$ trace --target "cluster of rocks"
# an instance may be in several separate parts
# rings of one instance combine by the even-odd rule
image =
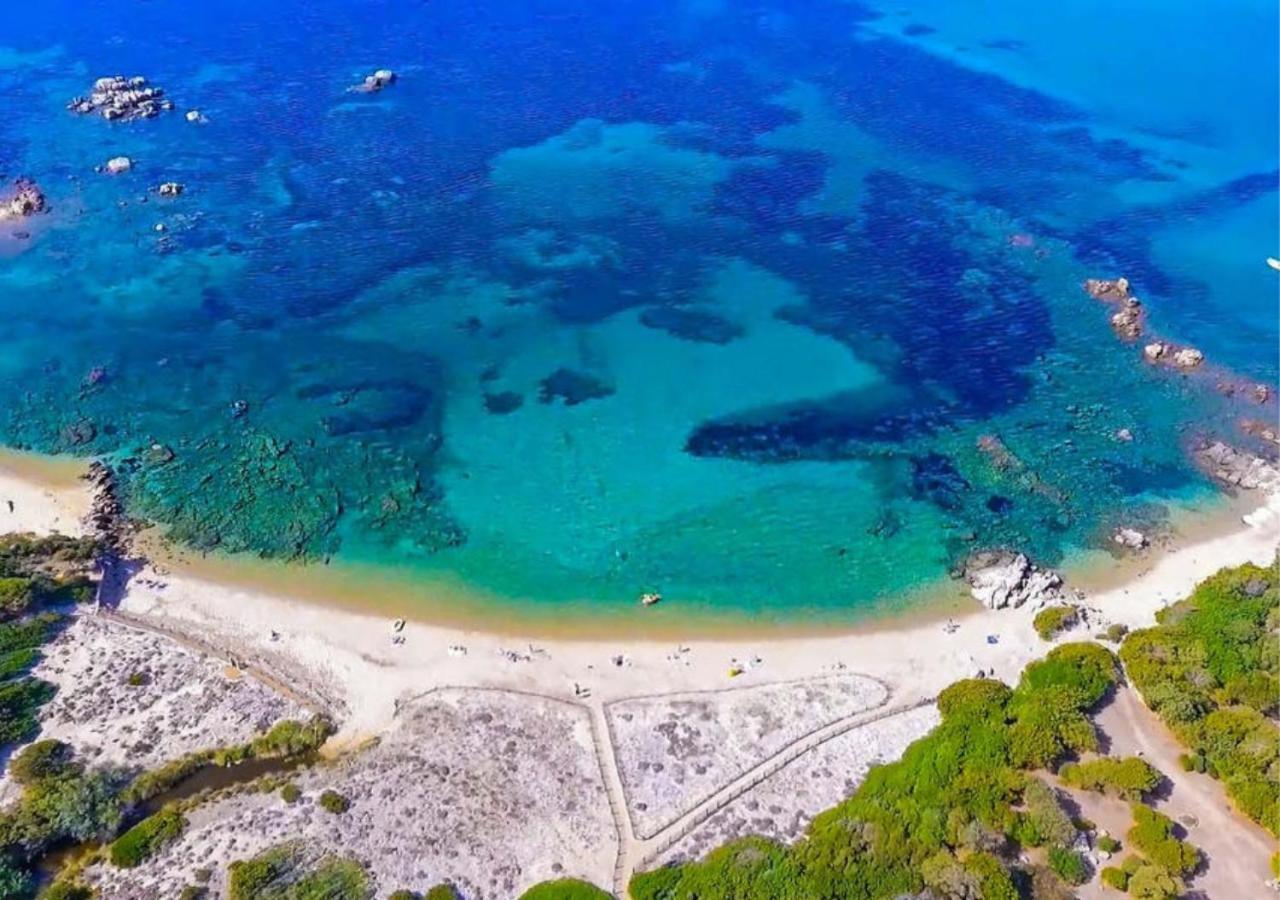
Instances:
[[[160,184],[157,189],[158,195],[162,197],[176,197],[182,194],[184,190],[184,185],[180,183],[171,181]]]
[[[1024,554],[1006,550],[992,550],[974,553],[964,561],[960,574],[969,586],[972,596],[989,609],[1017,608],[1029,603],[1037,606],[1064,599],[1063,580],[1057,572],[1037,566]]]
[[[1280,491],[1280,469],[1270,462],[1256,455],[1239,450],[1221,441],[1211,441],[1204,444],[1194,451],[1194,457],[1210,476],[1229,486],[1246,490],[1261,490],[1269,493]]]
[[[11,192],[0,200],[0,221],[26,218],[47,211],[47,204],[44,194],[34,181],[21,177],[14,180]]]
[[[1144,357],[1149,363],[1169,366],[1180,369],[1194,369],[1204,362],[1204,353],[1192,347],[1181,347],[1162,341],[1155,341],[1145,346],[1143,352]]]
[[[1141,301],[1131,294],[1128,280],[1122,277],[1113,280],[1099,279],[1087,279],[1084,286],[1090,296],[1119,307],[1110,320],[1113,328],[1122,339],[1133,341],[1142,335],[1144,328],[1144,313]]]
[[[124,509],[114,472],[101,462],[93,461],[84,476],[91,489],[92,499],[85,520],[86,531],[98,544],[104,565],[124,557],[129,547],[131,531]]]
[[[1246,418],[1239,421],[1239,428],[1245,434],[1275,445],[1280,446],[1280,433],[1278,433],[1275,425],[1264,421]]]
[[[128,121],[143,118],[151,118],[174,108],[173,102],[164,96],[164,89],[149,85],[147,79],[141,76],[126,77],[119,75],[97,78],[88,97],[75,97],[67,105],[68,109],[79,114],[98,114],[108,121]]]
[[[397,76],[394,71],[387,69],[380,69],[365,77],[362,82],[349,88],[350,92],[365,93],[375,93],[397,81]]]

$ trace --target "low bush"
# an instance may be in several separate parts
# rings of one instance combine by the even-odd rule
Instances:
[[[340,857],[328,857],[309,867],[298,844],[286,844],[273,847],[250,859],[232,863],[228,871],[228,900],[367,900],[372,892],[367,873],[362,865],[354,860]]]
[[[319,797],[318,802],[320,807],[333,814],[342,814],[348,811],[350,807],[350,802],[345,796],[338,792],[333,790],[324,790]]]
[[[1065,883],[1075,886],[1083,884],[1089,880],[1090,874],[1088,866],[1082,855],[1074,851],[1059,847],[1054,847],[1049,850],[1047,858],[1050,867]]]
[[[1125,871],[1117,867],[1106,867],[1101,872],[1101,880],[1103,885],[1114,890],[1121,891],[1126,891],[1128,886],[1129,876]]]
[[[83,885],[69,881],[57,880],[42,890],[39,895],[39,900],[94,900],[95,895],[92,889]]]
[[[300,788],[295,783],[289,782],[284,785],[280,790],[281,797],[286,803],[293,804],[297,802],[301,799],[302,793]]]
[[[333,732],[333,725],[325,716],[315,716],[306,722],[300,722],[296,720],[283,720],[272,727],[268,732],[253,740],[249,746],[253,757],[263,758],[291,757],[311,752],[319,748]]]
[[[9,774],[18,785],[27,786],[46,779],[63,776],[78,768],[73,759],[72,747],[58,740],[47,739],[32,743],[19,752],[9,763]]]
[[[113,865],[122,868],[136,867],[164,846],[178,838],[186,826],[186,819],[177,809],[167,807],[144,819],[126,831],[109,846],[109,857]]]
[[[1102,851],[1113,854],[1119,851],[1121,847],[1121,843],[1116,839],[1109,835],[1103,835],[1098,837],[1097,842],[1097,848]]]
[[[520,895],[520,900],[612,900],[611,894],[587,882],[575,879],[559,879],[535,885]]]
[[[1120,758],[1101,757],[1082,763],[1069,763],[1058,772],[1062,780],[1068,786],[1132,800],[1137,800],[1157,787],[1162,779],[1161,773],[1144,760],[1137,757]]]
[[[442,883],[432,887],[424,896],[423,900],[463,900],[451,884]]]
[[[1078,620],[1078,611],[1074,606],[1061,605],[1047,607],[1036,614],[1033,621],[1033,625],[1038,635],[1046,641],[1051,640],[1064,630],[1073,626]]]
[[[1144,804],[1133,804],[1134,825],[1128,833],[1127,838],[1132,847],[1145,855],[1151,862],[1176,876],[1188,875],[1196,869],[1200,858],[1198,850],[1190,844],[1174,836],[1174,823],[1170,818]]]

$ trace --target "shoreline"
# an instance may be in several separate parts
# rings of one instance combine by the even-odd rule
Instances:
[[[393,725],[401,704],[430,687],[484,687],[526,691],[597,705],[643,694],[694,692],[757,685],[847,672],[872,676],[892,686],[893,704],[927,701],[946,685],[979,672],[1014,681],[1025,664],[1052,647],[1034,634],[1032,606],[990,612],[970,600],[953,633],[943,629],[944,614],[881,621],[868,628],[831,629],[803,635],[770,632],[632,636],[535,636],[516,623],[502,630],[410,620],[398,631],[386,613],[346,610],[301,593],[263,590],[261,586],[231,583],[165,564],[145,566],[130,582],[119,607],[120,618],[192,641],[252,672],[259,671],[319,700],[340,723],[338,746],[350,746]],[[1197,582],[1227,565],[1270,562],[1280,543],[1280,496],[1271,496],[1243,523],[1237,517],[1231,530],[1170,550],[1157,549],[1134,563],[1140,571],[1120,583],[1089,592],[1082,605],[1089,610],[1089,625],[1064,635],[1068,641],[1118,623],[1134,628],[1150,624],[1160,607],[1186,596]],[[66,470],[57,465],[50,471],[65,478],[61,484],[36,482],[42,460],[21,457],[15,465],[0,459],[0,512],[5,498],[16,497],[15,512],[0,518],[7,530],[78,530],[77,503],[87,503],[88,487],[67,485]]]

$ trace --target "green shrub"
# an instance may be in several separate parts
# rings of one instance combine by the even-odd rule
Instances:
[[[1173,900],[1183,894],[1184,886],[1182,880],[1161,866],[1141,860],[1128,877],[1127,888],[1129,895],[1140,900]]]
[[[126,831],[109,846],[109,857],[113,865],[122,868],[136,867],[166,845],[179,838],[186,825],[186,819],[179,811],[171,807],[167,807],[144,819]]]
[[[1127,838],[1132,847],[1144,854],[1151,862],[1178,876],[1190,874],[1199,865],[1199,852],[1191,845],[1174,837],[1174,822],[1162,813],[1142,804],[1133,804],[1134,825],[1128,833]]]
[[[73,882],[58,880],[42,890],[39,895],[39,900],[93,900],[95,893],[91,888]]]
[[[78,766],[73,760],[72,747],[58,740],[47,739],[32,743],[19,752],[9,763],[9,774],[18,785],[27,786],[45,779],[66,775]]]
[[[412,891],[405,889],[393,891],[386,900],[420,900],[419,895]]]
[[[1089,871],[1088,866],[1084,859],[1079,853],[1060,847],[1053,847],[1049,850],[1047,858],[1050,868],[1065,882],[1070,885],[1080,885],[1089,880]]]
[[[298,844],[290,843],[273,847],[250,859],[235,862],[229,867],[228,900],[366,900],[372,894],[366,870],[357,861],[339,857],[330,857],[309,868],[304,864],[304,856]]]
[[[1097,842],[1097,848],[1102,851],[1113,854],[1119,851],[1121,847],[1121,843],[1116,839],[1109,835],[1103,835],[1098,837]]]
[[[1129,875],[1122,869],[1115,867],[1107,867],[1101,870],[1101,880],[1103,885],[1114,890],[1121,891],[1126,891],[1129,879]]]
[[[127,679],[128,686],[137,687],[144,686],[150,683],[151,679],[150,675],[143,671],[137,671],[130,674]]]
[[[36,597],[34,585],[30,578],[20,577],[0,577],[0,620],[9,620],[26,614],[34,604]]]
[[[345,796],[338,792],[333,790],[324,790],[320,796],[318,802],[321,807],[332,814],[342,814],[348,811],[350,807],[350,802]]]
[[[584,881],[573,879],[558,879],[533,886],[520,896],[520,900],[612,900],[612,896],[607,892]]]
[[[34,648],[20,648],[0,655],[0,681],[8,679],[28,672],[40,658],[40,652]]]
[[[201,885],[185,885],[180,894],[178,900],[204,900],[208,895],[208,888]]]
[[[434,886],[425,893],[423,900],[463,900],[451,884],[442,883]]]
[[[1048,845],[1065,847],[1073,843],[1077,836],[1077,829],[1060,803],[1056,791],[1038,779],[1029,777],[1022,799],[1026,810],[1022,817],[1017,837],[1022,842],[1032,846]]]
[[[1137,800],[1157,787],[1162,779],[1161,773],[1141,758],[1133,757],[1119,759],[1111,757],[1101,757],[1082,763],[1072,763],[1062,767],[1059,774],[1065,785],[1081,789],[1098,792],[1131,800]]]
[[[257,758],[291,757],[314,751],[319,748],[333,732],[333,724],[324,716],[315,716],[305,723],[294,720],[284,720],[276,724],[265,734],[255,739],[251,744],[252,755]]]
[[[1078,611],[1074,606],[1061,605],[1047,607],[1038,612],[1034,618],[1033,625],[1038,635],[1044,640],[1052,640],[1060,632],[1074,625],[1078,620]]]
[[[299,801],[302,795],[301,789],[295,783],[289,782],[284,785],[280,790],[281,797],[286,803],[293,804]]]
[[[1128,633],[1128,627],[1120,623],[1114,623],[1109,625],[1106,631],[1106,639],[1114,643],[1120,643]]]
[[[155,769],[139,774],[121,791],[121,800],[127,806],[135,806],[145,803],[169,790],[211,763],[212,755],[209,751],[199,751],[166,763]]]
[[[38,732],[37,711],[53,697],[57,689],[51,684],[35,677],[25,677],[16,680],[0,683],[0,744],[16,743],[28,739]]]
[[[64,618],[56,613],[46,612],[17,621],[0,623],[0,652],[5,653],[20,649],[29,649],[39,647],[52,637],[57,627]]]

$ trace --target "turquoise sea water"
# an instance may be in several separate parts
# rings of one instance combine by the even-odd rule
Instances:
[[[0,39],[0,171],[39,180],[54,209],[22,226],[30,238],[0,237],[0,441],[30,449],[102,455],[118,464],[132,507],[198,548],[376,564],[460,583],[515,603],[615,609],[651,589],[685,606],[774,618],[857,614],[936,580],[974,546],[1015,545],[1052,564],[1103,543],[1115,523],[1158,524],[1170,503],[1194,503],[1214,490],[1187,461],[1186,446],[1206,432],[1234,438],[1239,416],[1275,417],[1218,395],[1214,376],[1187,379],[1152,370],[1110,334],[1106,308],[1079,290],[1083,277],[1128,274],[1161,335],[1200,346],[1217,366],[1270,384],[1277,380],[1276,233],[1278,10],[1262,0],[1206,5],[1082,0],[1032,9],[1021,3],[671,2],[213,2],[193,4],[54,0],[7,11]],[[143,74],[165,88],[179,109],[147,122],[113,123],[65,112],[65,101],[112,73]],[[399,82],[371,96],[344,90],[381,66],[396,70]],[[1020,463],[998,468],[977,443],[996,434]],[[109,178],[93,168],[122,153],[135,159],[131,173]],[[181,198],[156,197],[162,181],[185,184]]]

